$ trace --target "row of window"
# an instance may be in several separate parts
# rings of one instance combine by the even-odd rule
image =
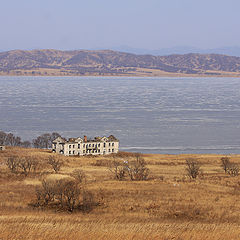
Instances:
[[[86,144],[86,148],[91,147],[98,147],[96,146],[100,147],[100,143],[98,144]],[[72,148],[70,147],[74,148],[75,148],[75,147],[74,143],[73,145],[69,145],[69,148]],[[111,147],[109,146],[114,146],[114,143],[109,143],[108,146]],[[78,149],[80,149],[80,144],[78,144]],[[106,143],[105,142],[103,147],[106,147]],[[85,148],[85,144],[83,144],[83,148]]]
[[[90,150],[85,150],[87,151],[83,150],[83,154],[88,153],[100,153],[100,152],[99,148],[98,150],[94,149],[92,150],[88,149]],[[74,156],[75,152],[73,149],[73,151],[69,151],[69,155],[73,154]],[[114,149],[109,149],[108,152],[111,153],[111,152],[114,153]],[[104,152],[105,154],[105,151]]]

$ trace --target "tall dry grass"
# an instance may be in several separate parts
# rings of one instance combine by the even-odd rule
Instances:
[[[93,239],[177,239],[181,240],[194,239],[207,239],[211,240],[222,239],[240,239],[240,176],[233,177],[226,175],[221,167],[221,155],[159,155],[148,154],[144,155],[150,174],[148,181],[115,181],[108,167],[108,163],[116,158],[121,161],[135,158],[132,154],[121,153],[116,156],[80,157],[61,157],[65,164],[57,175],[49,166],[45,164],[49,156],[53,154],[48,151],[35,149],[8,148],[0,154],[0,239]],[[43,177],[54,178],[60,178],[70,175],[74,169],[80,169],[85,172],[87,180],[87,188],[94,193],[94,197],[100,204],[89,213],[78,211],[71,213],[50,209],[34,208],[32,204],[35,199],[35,187],[40,184]],[[42,167],[35,173],[31,173],[26,177],[20,173],[16,174],[10,173],[5,164],[6,159],[12,155],[21,156],[31,156],[38,159],[42,163]],[[187,177],[185,169],[185,162],[189,157],[200,161],[202,173],[196,180],[191,180]],[[239,154],[230,156],[232,162],[238,163],[240,159]]]

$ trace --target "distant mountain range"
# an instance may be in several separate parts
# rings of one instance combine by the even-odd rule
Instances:
[[[145,49],[139,48],[134,48],[126,46],[118,46],[120,47],[115,47],[111,48],[112,50],[137,54],[148,54],[158,56],[163,56],[175,54],[186,54],[190,53],[209,54],[220,54],[240,57],[240,47],[224,47],[220,48],[204,49],[194,47],[184,46],[178,46],[170,48],[165,48],[154,50]]]
[[[0,75],[55,75],[95,75],[126,76],[187,76],[192,75],[211,76],[240,76],[240,57],[229,56],[218,54],[197,54],[193,53],[187,54],[177,54],[166,56],[143,55],[109,50],[100,50],[96,51],[84,50],[67,51],[53,50],[35,50],[27,51],[19,50],[0,52]]]

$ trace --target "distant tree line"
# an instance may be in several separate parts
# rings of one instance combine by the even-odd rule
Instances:
[[[0,145],[13,146],[17,146],[27,148],[32,147],[39,148],[43,148],[47,149],[52,147],[52,141],[58,137],[60,136],[60,134],[55,132],[51,133],[46,133],[39,136],[35,139],[32,140],[32,142],[28,141],[22,141],[21,137],[17,136],[16,136],[12,133],[5,133],[4,131],[0,131]]]

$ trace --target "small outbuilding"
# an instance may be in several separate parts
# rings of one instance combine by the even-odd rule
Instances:
[[[0,151],[1,151],[5,150],[5,146],[4,145],[0,145]]]

